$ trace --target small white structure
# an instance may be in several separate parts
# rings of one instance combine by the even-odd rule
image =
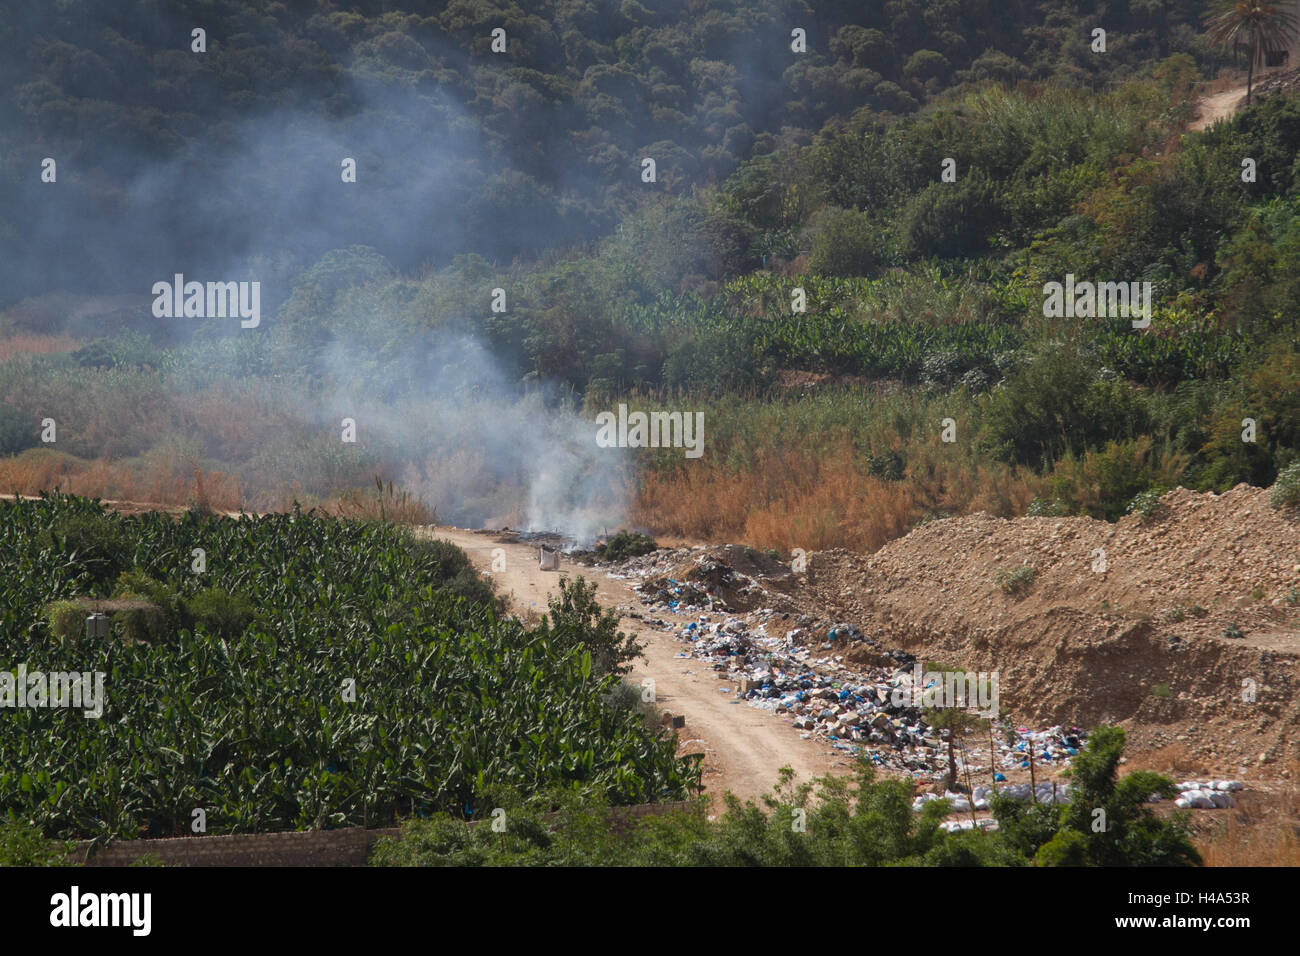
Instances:
[[[553,570],[558,571],[560,568],[559,551],[548,551],[544,546],[539,548],[539,570]]]

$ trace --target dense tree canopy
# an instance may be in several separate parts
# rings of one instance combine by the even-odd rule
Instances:
[[[7,300],[55,288],[121,292],[173,271],[254,271],[286,297],[288,277],[330,248],[370,244],[404,270],[471,251],[502,262],[606,234],[635,206],[664,192],[680,194],[725,177],[741,162],[809,137],[835,116],[911,113],[955,82],[1016,79],[1106,82],[1141,71],[1171,50],[1203,53],[1193,28],[1200,10],[1193,0],[1133,3],[1080,2],[1065,10],[1052,0],[889,0],[867,4],[737,0],[549,0],[539,3],[297,0],[266,5],[235,0],[132,0],[107,7],[88,0],[67,0],[8,12],[0,21],[0,48],[17,52],[0,63],[0,178],[8,183],[0,214],[0,285]],[[1089,30],[1098,23],[1110,30],[1109,53],[1101,58],[1088,50]],[[646,155],[658,162],[658,182],[648,189],[638,174]],[[357,183],[343,188],[339,165],[345,156],[357,161]],[[57,161],[57,189],[39,178],[45,157]],[[794,28],[806,31],[807,53],[791,52]],[[493,53],[491,32],[506,30],[506,52]],[[193,52],[191,33],[206,30],[206,52]]]

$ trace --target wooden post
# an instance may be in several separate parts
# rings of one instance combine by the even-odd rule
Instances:
[[[991,783],[994,793],[998,793],[996,783],[997,765],[995,753],[995,744],[993,730],[993,724],[991,719],[988,726],[990,743],[991,779]]]
[[[965,777],[967,786],[970,809],[970,814],[973,826],[976,825],[973,788],[970,774],[969,763],[969,757],[963,736],[961,743]]]
[[[1034,804],[1036,804],[1036,783],[1033,753],[1033,742],[1032,735],[1029,739],[1029,766],[1031,778],[1031,798]]]

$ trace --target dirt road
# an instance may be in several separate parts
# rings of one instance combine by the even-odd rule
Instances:
[[[1206,129],[1218,120],[1230,117],[1244,101],[1246,94],[1246,85],[1242,85],[1204,98],[1199,102],[1199,116],[1189,124],[1189,130],[1198,131]]]
[[[624,616],[619,628],[636,635],[644,646],[644,658],[638,661],[629,679],[635,683],[652,678],[659,708],[686,718],[685,728],[679,731],[679,753],[704,753],[704,782],[716,810],[721,808],[720,795],[728,789],[744,800],[770,792],[781,766],[792,766],[801,781],[836,770],[847,771],[850,765],[842,756],[815,741],[804,739],[782,718],[760,711],[736,699],[734,683],[720,680],[705,664],[679,656],[682,647],[671,635]],[[574,578],[580,574],[597,584],[597,598],[608,607],[641,610],[637,596],[624,581],[609,578],[601,571],[573,564],[561,557],[561,572],[539,570],[538,549],[532,545],[498,541],[498,535],[445,527],[423,529],[433,537],[449,540],[464,549],[477,569],[495,579],[516,613],[546,612],[548,599],[565,573]],[[492,573],[493,551],[500,547],[506,570]]]

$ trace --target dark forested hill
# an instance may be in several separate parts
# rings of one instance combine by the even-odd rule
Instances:
[[[404,270],[471,251],[504,262],[606,234],[643,198],[724,178],[740,161],[810,137],[836,115],[909,113],[957,83],[1029,79],[1105,85],[1177,50],[1203,56],[1195,30],[1202,4],[1188,0],[1062,3],[1057,0],[902,0],[808,3],[767,0],[563,0],[519,4],[490,0],[254,3],[237,0],[62,0],[48,3],[0,2],[0,303],[54,290],[135,291],[174,271],[287,278],[331,248],[368,244]],[[1093,27],[1107,29],[1108,54],[1098,57],[1089,48]],[[56,161],[57,186],[41,182],[42,160]],[[340,181],[344,158],[357,161],[356,184]],[[656,183],[641,181],[646,156],[656,160]],[[795,29],[806,31],[806,53],[792,50]],[[496,28],[505,30],[505,53],[491,50]],[[205,30],[205,52],[193,51],[195,28]]]
[[[1300,100],[1277,75],[1226,122],[1188,132],[1204,83],[1226,64],[1205,46],[1203,1],[895,0],[874,3],[662,2],[446,3],[52,2],[22,7],[0,3],[0,485],[27,494],[55,486],[108,497],[275,508],[307,496],[347,512],[376,477],[410,491],[455,521],[590,529],[598,504],[653,531],[767,547],[874,547],[925,519],[972,510],[1117,518],[1177,484],[1216,490],[1300,475]],[[707,416],[709,451],[701,460],[654,448],[634,460],[602,456],[590,439],[590,415],[644,400]],[[213,313],[153,315],[151,286],[180,272],[191,282],[260,282],[256,328]],[[1143,289],[1145,323],[1089,308],[1064,319],[1043,296],[1076,276],[1090,287]],[[362,443],[339,450],[342,421],[361,422]]]

